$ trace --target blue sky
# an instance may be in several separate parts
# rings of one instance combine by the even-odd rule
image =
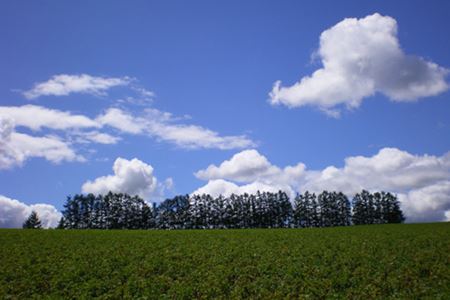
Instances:
[[[212,193],[251,184],[255,187],[286,188],[292,193],[306,189],[339,188],[353,192],[354,184],[349,182],[341,183],[339,178],[357,178],[345,171],[346,158],[366,157],[366,163],[377,164],[380,157],[394,162],[385,173],[374,167],[380,180],[367,188],[392,190],[399,194],[405,208],[414,220],[443,220],[450,217],[450,159],[446,153],[450,150],[450,105],[446,71],[450,66],[448,30],[450,21],[450,4],[444,1],[177,1],[3,1],[0,5],[0,106],[9,108],[30,105],[46,110],[65,112],[98,121],[115,107],[146,129],[130,134],[126,129],[108,124],[86,129],[56,129],[47,124],[38,130],[19,124],[10,110],[3,110],[3,116],[16,125],[13,131],[35,137],[55,137],[66,144],[79,159],[67,156],[57,163],[39,155],[32,155],[0,169],[0,194],[6,199],[17,199],[25,208],[37,203],[45,203],[61,209],[66,196],[81,192],[83,184],[113,173],[112,167],[118,157],[124,158],[125,173],[143,166],[152,187],[139,190],[151,201],[182,193],[190,193],[200,188]],[[326,39],[321,57],[319,41],[322,33],[348,18],[357,18],[358,30],[365,30],[361,20],[378,12],[383,26],[389,26],[387,16],[395,20],[399,30],[392,36],[398,41],[400,54],[390,55],[383,44],[378,50],[368,47],[359,54],[357,45],[371,40],[374,34],[335,31]],[[378,63],[374,70],[346,83],[351,91],[331,88],[325,95],[327,80],[317,81],[296,91],[289,88],[324,66],[324,56],[339,63],[339,70],[326,71],[330,76],[350,74],[353,67],[343,56],[354,53]],[[63,73],[71,81],[84,74],[90,78],[116,79],[122,82],[105,89],[71,91],[64,95],[42,93],[34,97],[26,96],[39,83],[48,83]],[[205,147],[198,138],[194,146],[166,136],[167,132],[194,125],[202,133],[211,132],[226,140]],[[89,131],[100,132],[121,139],[112,144],[74,140]],[[415,71],[411,82],[402,84],[395,73],[403,68]],[[330,165],[345,174],[330,182],[326,178]],[[390,172],[406,176],[398,179],[403,185],[385,184]],[[340,34],[345,34],[354,44],[335,49]],[[278,79],[287,92],[279,91],[277,100],[269,94]],[[432,190],[439,195],[430,200],[417,200],[419,194]],[[298,166],[299,174],[289,177],[285,166]],[[147,100],[140,104],[117,100],[128,98]],[[413,171],[422,161],[431,165],[424,170]],[[116,186],[106,178],[97,185]],[[421,178],[410,179],[411,172],[423,174]],[[364,78],[365,90],[356,96]],[[208,181],[214,181],[215,187],[205,187]],[[160,123],[141,125],[151,119]],[[434,199],[439,199],[439,208],[435,210]],[[352,97],[356,99],[357,105],[348,104]],[[369,179],[374,173],[367,171],[364,176]],[[272,177],[288,177],[284,182]],[[358,179],[358,189],[366,181]],[[134,157],[141,162],[128,164]],[[142,95],[143,89],[154,94]],[[173,128],[166,128],[168,124],[178,124]],[[421,201],[428,201],[424,209]],[[366,164],[361,169],[371,170]],[[314,95],[304,96],[314,90]],[[433,208],[429,215],[427,207]]]

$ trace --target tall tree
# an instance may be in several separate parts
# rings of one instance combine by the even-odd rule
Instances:
[[[383,217],[386,221],[386,223],[403,223],[405,219],[403,215],[403,213],[400,207],[398,200],[396,196],[388,192],[389,193],[382,192],[384,202],[383,200],[384,205],[383,210]]]
[[[361,225],[366,224],[366,218],[365,205],[364,205],[362,197],[360,193],[356,193],[354,197],[352,203],[352,208],[353,212],[352,217],[352,221],[354,225]]]
[[[347,226],[351,225],[351,207],[350,202],[346,195],[341,192],[338,192],[336,196],[338,215],[337,226]]]

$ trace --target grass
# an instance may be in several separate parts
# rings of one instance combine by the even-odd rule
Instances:
[[[114,231],[0,230],[0,299],[56,298],[145,299],[206,299],[213,298],[232,299],[253,298],[264,299],[287,298],[298,299],[351,298],[356,299],[393,298],[412,299],[417,298],[450,299],[450,223],[430,224],[382,225],[316,229],[207,230],[165,231]]]

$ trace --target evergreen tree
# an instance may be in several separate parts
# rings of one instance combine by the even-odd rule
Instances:
[[[317,197],[315,193],[313,193],[310,198],[308,210],[308,212],[310,227],[319,227],[323,226],[321,224],[320,207],[317,201]]]
[[[338,220],[336,225],[339,226],[347,226],[351,225],[351,207],[350,202],[346,195],[341,192],[339,192],[336,196],[337,205],[338,211]]]
[[[356,193],[354,197],[352,202],[352,208],[353,212],[352,219],[352,223],[355,225],[360,225],[365,224],[366,220],[365,207],[360,193]]]
[[[318,195],[318,203],[320,207],[320,213],[321,227],[328,227],[333,226],[334,214],[335,214],[333,205],[332,200],[332,194],[327,191],[323,191],[322,193]]]
[[[41,229],[42,227],[41,222],[39,218],[37,213],[34,211],[31,212],[31,213],[24,223],[22,227],[25,229]]]
[[[403,215],[403,213],[400,207],[398,200],[396,196],[391,194],[392,193],[384,193],[383,191],[383,198],[385,205],[383,209],[383,217],[386,221],[386,223],[403,223],[405,219]]]
[[[299,228],[309,227],[308,224],[309,219],[308,210],[309,203],[307,202],[309,201],[308,196],[309,191],[305,191],[305,195],[299,194],[298,193],[294,200],[293,217],[293,222],[295,227],[301,227]]]

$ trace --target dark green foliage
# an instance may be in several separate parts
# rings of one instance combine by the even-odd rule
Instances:
[[[132,230],[0,230],[0,299],[250,299],[450,299],[450,223],[432,224],[412,224],[300,229],[191,230]]]
[[[184,229],[189,227],[189,210],[190,206],[189,199],[189,195],[183,196],[177,196],[171,199],[167,199],[160,204],[157,208],[156,218],[156,223],[158,226],[158,228],[165,229]]]
[[[402,223],[405,219],[401,210],[396,196],[390,193],[382,192],[377,192],[372,194],[365,190],[360,193],[356,194],[353,200],[353,213],[352,220],[355,225],[370,224]]]
[[[24,222],[22,227],[25,229],[41,229],[42,227],[41,221],[40,220],[36,212],[34,211],[31,212],[31,213],[25,222]]]
[[[348,198],[342,193],[323,191],[317,198],[315,194],[312,194],[307,191],[303,195],[298,194],[294,201],[293,222],[294,227],[320,227],[343,226],[351,225],[351,207]]]
[[[317,196],[308,192],[296,196],[293,207],[286,193],[280,191],[276,193],[258,192],[253,195],[246,194],[227,197],[220,196],[215,198],[209,195],[179,196],[164,201],[151,207],[139,197],[119,193],[111,193],[95,196],[91,194],[68,197],[64,206],[63,217],[56,228],[63,229],[214,229],[237,228],[276,228],[299,227],[326,227],[351,225],[352,218],[350,201],[343,193],[324,191]],[[353,224],[369,224],[402,223],[404,219],[396,197],[389,193],[382,192],[372,194],[364,190],[359,194],[355,195],[353,202]]]
[[[109,192],[108,194],[95,196],[93,194],[81,195],[76,195],[72,198],[68,196],[63,212],[63,218],[59,223],[58,228],[73,229],[145,229],[154,227],[153,213],[149,206],[140,197],[119,193],[113,193]]]
[[[335,195],[336,199],[337,211],[337,217],[336,221],[337,221],[336,225],[339,226],[346,226],[351,225],[351,205],[349,200],[346,195],[345,195],[341,192],[340,192]]]

